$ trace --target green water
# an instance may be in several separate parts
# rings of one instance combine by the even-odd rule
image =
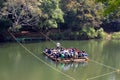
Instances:
[[[116,69],[120,69],[120,41],[113,41],[92,40],[88,41],[60,41],[61,45],[67,48],[72,47],[79,48],[77,49],[85,50],[89,55],[90,61],[87,63],[82,63],[60,64],[54,62],[50,60],[42,54],[42,51],[45,47],[54,48],[55,46],[56,45],[51,42],[47,42],[31,43],[27,43],[23,44],[26,48],[30,50],[31,52],[37,56],[39,56],[37,58],[32,55],[23,48],[17,43],[1,43],[0,46],[0,80],[74,80],[72,79],[77,80],[120,80],[120,72],[112,72]]]

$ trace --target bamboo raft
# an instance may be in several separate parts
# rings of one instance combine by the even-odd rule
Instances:
[[[47,53],[43,51],[43,52],[47,57],[56,62],[63,63],[68,63],[73,62],[77,63],[82,62],[88,62],[90,60],[86,57],[76,58],[71,58],[67,59],[63,58],[65,59],[57,58],[53,57],[55,56],[50,55]]]

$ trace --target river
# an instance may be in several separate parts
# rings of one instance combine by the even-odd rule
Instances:
[[[77,48],[81,50],[85,50],[89,55],[90,61],[87,63],[71,63],[67,64],[59,63],[59,64],[52,61],[50,59],[43,55],[42,50],[46,47],[50,48],[54,48],[55,46],[55,44],[54,43],[49,41],[45,42],[31,43],[22,43],[23,45],[27,50],[25,50],[22,46],[17,43],[0,43],[0,80],[120,80],[120,71],[119,73],[120,65],[120,41],[118,40],[87,40],[85,41],[59,41],[63,47],[64,46],[66,48],[73,47]]]

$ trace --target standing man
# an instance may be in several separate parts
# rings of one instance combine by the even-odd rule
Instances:
[[[60,48],[61,45],[58,41],[56,44],[57,48]]]

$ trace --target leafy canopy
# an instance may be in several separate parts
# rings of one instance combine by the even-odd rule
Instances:
[[[106,4],[106,7],[104,13],[106,15],[110,14],[110,13],[115,11],[116,10],[120,10],[120,0],[96,0],[97,2],[101,2]]]

